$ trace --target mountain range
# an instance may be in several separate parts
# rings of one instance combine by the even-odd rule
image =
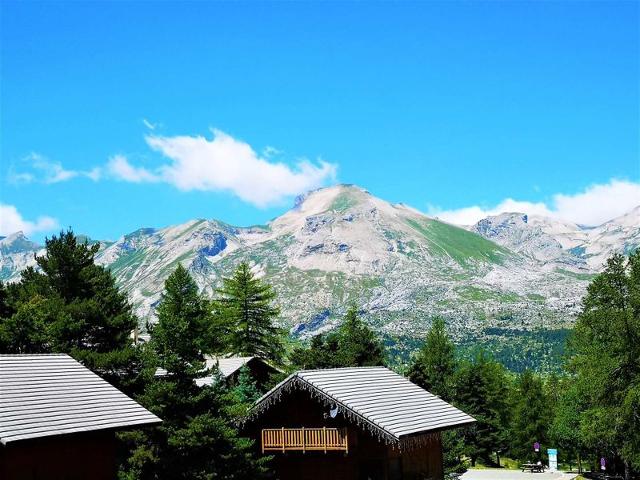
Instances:
[[[333,327],[351,302],[357,304],[365,318],[388,338],[415,338],[422,335],[436,314],[444,317],[457,340],[532,334],[532,332],[561,330],[571,326],[590,278],[602,269],[604,261],[614,252],[629,253],[640,246],[640,206],[625,215],[590,229],[569,222],[512,212],[486,218],[467,228],[451,225],[402,204],[391,204],[354,185],[339,185],[314,191],[298,198],[293,208],[265,225],[239,228],[217,220],[200,219],[164,228],[142,228],[111,242],[102,241],[96,261],[110,268],[121,286],[129,295],[140,319],[151,319],[166,278],[179,262],[186,266],[206,295],[213,295],[223,275],[229,275],[241,260],[249,261],[253,270],[274,285],[282,310],[281,322],[295,335],[304,337]],[[8,282],[18,279],[21,270],[34,263],[33,256],[42,249],[19,232],[0,240],[0,278]]]

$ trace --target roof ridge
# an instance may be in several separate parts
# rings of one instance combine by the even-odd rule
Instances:
[[[316,372],[320,371],[324,372],[331,371],[357,370],[378,369],[382,369],[387,370],[391,372],[397,373],[385,366],[359,366],[355,367],[335,367],[312,369],[304,369],[295,371],[296,374],[306,372]]]
[[[0,354],[0,357],[15,357],[19,358],[36,357],[66,357],[73,358],[69,354],[63,353],[30,353],[26,354]]]

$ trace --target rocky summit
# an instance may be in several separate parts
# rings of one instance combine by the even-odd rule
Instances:
[[[585,228],[569,223],[512,212],[484,219],[467,230],[427,216],[405,205],[388,203],[355,186],[339,185],[314,191],[298,199],[294,208],[264,226],[236,227],[217,220],[195,220],[161,229],[143,228],[112,242],[102,242],[97,261],[110,268],[131,299],[141,320],[152,319],[165,280],[180,262],[187,267],[205,293],[213,294],[223,275],[229,275],[241,260],[249,261],[253,269],[275,286],[282,309],[282,324],[301,337],[332,328],[352,301],[378,330],[392,337],[412,338],[423,333],[436,314],[445,317],[452,332],[459,339],[479,336],[482,332],[509,329],[521,332],[560,329],[571,325],[589,280],[601,269],[603,261],[613,252],[629,252],[640,246],[640,207],[626,215],[595,228]],[[0,269],[3,280],[15,281],[23,268],[33,263],[33,255],[39,248],[19,233],[0,240]]]

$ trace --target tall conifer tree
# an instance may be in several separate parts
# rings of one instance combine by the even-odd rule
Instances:
[[[516,383],[514,408],[511,435],[512,454],[517,458],[523,461],[535,461],[542,460],[543,450],[548,444],[551,415],[549,404],[541,378],[530,370],[525,370],[519,377]],[[533,447],[535,442],[541,443],[542,447],[540,452],[536,453]]]
[[[283,357],[283,331],[273,323],[279,314],[280,310],[274,303],[276,295],[271,286],[255,276],[247,263],[243,262],[237,268],[231,278],[223,278],[223,287],[217,291],[219,297],[214,303],[217,315],[222,318],[229,328],[229,342],[228,349],[230,353],[243,356],[254,356],[280,363]]]
[[[38,352],[59,352],[68,353],[121,389],[128,390],[139,364],[137,354],[132,344],[131,334],[137,324],[137,320],[125,295],[119,291],[109,270],[95,263],[95,256],[99,248],[98,244],[90,245],[79,240],[69,229],[46,240],[44,255],[36,257],[37,269],[31,267],[22,272],[21,281],[9,288],[10,303],[14,308],[14,314],[0,321],[0,347],[5,352],[23,353]]]
[[[570,367],[575,374],[579,389],[585,402],[585,409],[581,416],[580,429],[582,438],[590,447],[609,459],[611,466],[617,460],[622,460],[625,478],[631,478],[634,471],[640,472],[640,250],[635,252],[627,259],[620,255],[615,255],[608,260],[605,270],[593,280],[589,286],[582,311],[569,344],[571,356]]]
[[[202,348],[207,342],[207,323],[209,316],[204,301],[199,295],[196,284],[184,268],[180,265],[165,282],[165,290],[158,308],[158,323],[151,331],[150,345],[157,360],[157,365],[167,370],[166,376],[152,379],[138,400],[163,420],[162,425],[154,429],[122,435],[131,444],[133,452],[121,475],[125,478],[134,479],[247,479],[261,478],[266,471],[264,459],[254,459],[251,440],[240,438],[233,424],[232,412],[236,410],[231,403],[233,399],[220,378],[211,385],[199,387],[194,380],[203,375],[205,366]]]
[[[456,368],[455,347],[447,335],[445,328],[445,321],[441,318],[436,318],[429,331],[425,342],[413,361],[408,372],[409,379],[416,384],[447,401],[452,400]]]

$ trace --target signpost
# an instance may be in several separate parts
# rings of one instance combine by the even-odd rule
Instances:
[[[557,449],[547,449],[549,465],[549,471],[557,471]]]

